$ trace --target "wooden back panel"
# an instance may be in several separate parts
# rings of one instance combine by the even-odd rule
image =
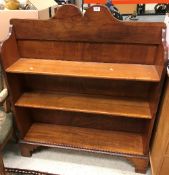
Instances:
[[[65,5],[58,9],[54,18],[50,20],[36,20],[16,19],[12,19],[11,22],[14,28],[18,46],[20,57],[49,59],[70,60],[82,61],[105,62],[117,62],[143,64],[155,64],[156,54],[158,45],[162,44],[162,30],[166,26],[162,23],[121,22],[115,19],[105,6],[97,5],[89,8],[84,15],[80,12],[78,8],[72,5]],[[95,11],[95,7],[99,7],[100,11]]]
[[[29,109],[29,111],[33,121],[36,122],[48,123],[60,125],[77,126],[77,127],[92,128],[106,130],[126,131],[131,132],[144,133],[145,131],[145,125],[147,124],[148,120],[144,119],[124,118],[123,117],[100,115],[82,113],[74,112],[56,111],[37,109]]]
[[[94,79],[96,80],[84,78],[76,78],[56,77],[52,76],[26,75],[20,77],[22,80],[24,85],[24,89],[27,91],[39,91],[50,92],[48,91],[55,92],[65,92],[85,94],[102,95],[112,96],[127,97],[135,97],[140,98],[147,99],[150,93],[150,91],[154,83],[144,82],[123,81],[117,81],[119,80],[114,81],[110,80]]]
[[[149,45],[149,46],[141,44],[130,44],[100,43],[78,42],[70,42],[64,41],[66,42],[52,41],[48,41],[26,40],[18,40],[18,48],[20,52],[20,56],[24,58],[26,57],[43,59],[54,59],[74,61],[87,61],[100,62],[104,62],[111,63],[109,62],[117,63],[121,62],[124,63],[147,64],[154,64],[154,62],[157,46],[155,45]]]
[[[78,41],[87,42],[116,43],[131,43],[154,44],[161,44],[161,36],[162,34],[161,29],[165,27],[163,23],[143,23],[121,22],[115,19],[108,10],[105,6],[98,6],[100,9],[100,11],[94,11],[95,6],[89,8],[83,16],[77,7],[69,5],[58,8],[56,12],[55,18],[49,21],[45,20],[11,20],[11,24],[13,24],[15,29],[17,39],[41,40],[68,41],[73,41],[80,42]]]

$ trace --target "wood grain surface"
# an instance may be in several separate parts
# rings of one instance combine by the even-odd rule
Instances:
[[[114,115],[128,117],[141,118],[145,118],[150,119],[151,117],[149,106],[149,102],[137,99],[125,98],[109,98],[105,96],[96,96],[77,94],[55,93],[35,92],[25,93],[18,99],[14,106],[21,107],[37,108],[48,109],[70,111],[99,114]]]
[[[30,112],[29,114],[34,122],[39,123],[44,123],[60,125],[73,126],[77,127],[90,128],[103,130],[124,131],[129,132],[142,133],[142,135],[145,131],[145,127],[149,121],[149,120],[142,118],[137,118],[114,116],[110,115],[96,114],[91,113],[75,112],[56,110],[45,109],[29,108],[21,108],[28,112]]]
[[[97,150],[108,152],[118,152],[122,153],[131,154],[143,155],[142,135],[133,133],[125,132],[106,131],[93,129],[76,127],[66,126],[47,124],[38,123],[34,123],[30,128],[25,137],[24,136],[24,141],[43,143],[54,145],[58,145],[68,147],[82,148],[86,149]]]
[[[156,44],[161,44],[161,29],[165,27],[164,23],[148,23],[142,22],[144,23],[138,22],[139,23],[131,22],[121,22],[115,19],[105,6],[100,6],[100,12],[95,12],[91,6],[83,16],[81,12],[80,13],[78,8],[72,5],[71,7],[60,7],[57,11],[56,15],[54,19],[49,21],[45,20],[22,20],[22,23],[20,23],[20,20],[15,19],[11,20],[11,24],[14,25],[15,30],[17,39],[43,40],[73,41],[94,42],[113,43],[111,42],[118,43],[133,43]],[[76,14],[74,15],[66,15],[70,10],[70,14]],[[149,29],[153,27],[153,32]],[[48,26],[48,30],[47,28],[43,26]]]
[[[153,139],[151,153],[150,151],[151,163],[152,169],[154,173],[154,175],[166,175],[162,173],[165,172],[165,173],[169,170],[168,166],[169,160],[169,151],[167,150],[169,147],[169,124],[168,126],[169,118],[169,81],[168,77],[166,77],[166,81],[164,91],[163,90],[163,95],[160,106],[159,111],[158,122],[156,126],[156,128]],[[159,147],[159,142],[160,144],[160,150]]]
[[[9,75],[13,75],[13,80],[17,77],[20,81],[23,86],[23,90],[31,92],[32,91],[56,92],[57,93],[61,92],[81,94],[98,95],[103,95],[115,97],[129,97],[143,99],[149,99],[149,94],[154,86],[155,82],[135,81],[114,80],[108,79],[99,79],[74,77],[54,76],[44,75],[26,74],[14,74],[8,73],[8,77]],[[14,75],[16,76],[15,78]]]
[[[158,45],[150,44],[149,45],[143,44],[121,43],[101,43],[83,42],[77,41],[79,42],[57,41],[51,41],[45,40],[41,41],[37,40],[32,40],[26,39],[28,40],[17,40],[18,48],[19,53],[21,58],[33,58],[46,59],[50,59],[57,60],[55,59],[70,61],[96,62],[98,63],[102,62],[106,63],[139,64],[143,64],[154,65]],[[158,58],[159,62],[162,58]]]
[[[65,5],[56,10],[55,16],[49,20],[40,20],[12,19],[10,23],[13,27],[12,36],[2,45],[1,59],[11,99],[11,103],[22,144],[21,149],[22,155],[31,156],[31,152],[38,146],[42,146],[59,147],[100,152],[127,157],[134,164],[136,172],[145,172],[149,161],[148,156],[150,141],[153,127],[157,111],[164,79],[167,54],[165,46],[165,42],[166,26],[162,23],[136,22],[125,22],[119,21],[113,17],[107,7],[98,5],[88,8],[83,15],[78,8],[72,5]],[[93,10],[97,7],[99,11]]]
[[[155,66],[151,65],[131,64],[104,63],[88,62],[63,61],[59,60],[55,60],[35,59],[29,59],[21,58],[6,70],[6,72],[15,73],[35,74],[50,75],[61,76],[80,77],[89,78],[110,79],[131,80],[157,82],[161,79],[160,78],[156,69]]]

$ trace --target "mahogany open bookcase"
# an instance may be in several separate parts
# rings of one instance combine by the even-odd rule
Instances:
[[[49,20],[37,20],[15,19],[11,19],[12,31],[10,37],[3,43],[1,51],[1,59],[11,97],[11,104],[20,136],[21,154],[24,156],[31,156],[32,151],[39,146],[55,147],[88,151],[114,155],[126,157],[134,165],[137,172],[145,173],[149,160],[149,145],[164,77],[167,53],[165,47],[165,25],[161,23],[120,22],[113,17],[106,7],[97,5],[89,8],[83,16],[78,8],[72,5],[65,5],[56,10],[55,16]]]

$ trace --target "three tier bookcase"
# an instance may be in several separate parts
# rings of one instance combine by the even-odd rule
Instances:
[[[150,140],[158,105],[165,72],[166,57],[165,42],[165,25],[160,23],[120,22],[113,18],[111,14],[105,6],[96,5],[88,9],[83,16],[78,8],[72,5],[66,5],[59,8],[53,18],[49,20],[37,20],[15,19],[11,19],[12,31],[10,37],[3,43],[1,51],[1,59],[7,82],[10,93],[11,104],[20,136],[21,154],[24,156],[30,156],[34,149],[39,146],[56,147],[70,149],[89,151],[126,157],[135,167],[136,172],[145,172],[149,161],[149,146]]]

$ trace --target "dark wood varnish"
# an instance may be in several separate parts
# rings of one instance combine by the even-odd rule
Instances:
[[[144,133],[146,124],[151,120],[149,120],[141,118],[133,118],[108,115],[97,114],[89,113],[84,113],[56,110],[45,109],[29,108],[24,108],[24,109],[29,111],[29,114],[35,123],[46,123],[47,120],[49,125],[50,124],[54,124],[59,125],[72,126],[86,128],[90,128],[104,130],[120,131],[136,133]],[[17,108],[21,109],[21,106]]]
[[[52,40],[53,41],[46,41],[48,40],[43,41],[37,40],[26,40],[22,39],[24,40],[18,40],[18,48],[20,55],[21,58],[29,58],[46,59],[72,61],[86,62],[109,63],[137,64],[146,65],[154,65],[154,58],[156,54],[156,49],[158,49],[158,45],[152,44],[148,45],[144,44],[119,43],[104,43],[82,42],[83,41],[76,42],[64,41],[64,42]],[[122,52],[123,49],[126,52]],[[39,48],[37,49],[34,48]]]
[[[149,148],[150,140],[155,119],[164,78],[167,54],[165,47],[165,25],[162,23],[121,22],[113,18],[111,14],[105,6],[95,5],[101,10],[96,12],[91,6],[83,15],[78,8],[72,5],[65,5],[56,10],[56,13],[52,20],[36,20],[12,19],[11,22],[13,29],[10,38],[4,42],[1,51],[1,59],[11,99],[12,110],[14,114],[20,137],[21,154],[24,156],[31,156],[31,154],[38,146],[55,147],[89,151],[126,157],[134,166],[136,172],[145,173],[149,160]]]

